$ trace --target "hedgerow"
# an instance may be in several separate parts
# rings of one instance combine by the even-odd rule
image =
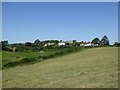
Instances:
[[[65,47],[61,48],[58,48],[58,51],[56,47],[56,52],[46,55],[41,56],[43,55],[41,55],[37,57],[29,58],[24,58],[18,61],[15,61],[9,62],[4,65],[3,64],[3,68],[8,67],[13,67],[19,65],[28,64],[32,64],[30,63],[34,64],[33,63],[42,61],[48,59],[60,56],[71,53],[77,51],[81,49],[80,47]]]

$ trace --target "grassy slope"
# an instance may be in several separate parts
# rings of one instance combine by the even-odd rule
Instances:
[[[3,59],[2,63],[3,65],[7,63],[8,62],[14,61],[18,61],[22,59],[23,58],[28,57],[32,57],[39,56],[39,53],[33,52],[13,52],[3,51],[2,54],[2,61]],[[18,59],[18,57],[19,57],[19,58]]]
[[[21,52],[12,52],[6,51],[2,51],[2,65],[4,65],[9,62],[18,61],[19,61],[24,58],[32,58],[37,57],[41,55],[42,56],[47,56],[54,53],[60,51],[64,51],[68,49],[66,48],[61,48],[63,49],[59,48],[57,49],[48,49],[43,52],[27,51]],[[80,48],[80,50],[81,50],[81,49]]]
[[[45,61],[31,65],[18,66],[13,68],[5,69],[3,71],[3,87],[33,87],[40,88],[44,87],[55,88],[53,87],[62,88],[68,87],[71,88],[87,88],[98,87],[96,88],[103,87],[118,87],[117,84],[118,76],[117,78],[118,72],[117,73],[118,59],[118,54],[117,50],[119,50],[115,47],[105,47],[101,48],[98,48],[90,49],[80,52],[72,54],[57,58]]]
[[[0,67],[2,63],[2,52],[0,50]]]
[[[2,87],[2,70],[0,69],[0,90]],[[1,69],[2,63],[2,52],[0,50],[0,67]]]
[[[25,51],[27,52],[13,52],[3,51],[2,54],[2,58],[3,62],[2,63],[3,65],[7,63],[8,62],[14,61],[18,61],[24,58],[28,58],[37,57],[41,55],[46,55],[50,54],[50,51],[46,51],[41,53],[39,52]],[[18,57],[19,57],[19,58],[18,59]]]

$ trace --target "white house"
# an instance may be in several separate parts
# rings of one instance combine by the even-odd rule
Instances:
[[[85,44],[83,43],[81,43],[80,46],[85,46]]]
[[[90,43],[86,44],[83,46],[92,46],[92,44]]]
[[[96,44],[92,43],[92,46],[98,46],[98,44]]]
[[[98,44],[90,43],[88,43],[83,46],[98,46]]]
[[[65,46],[67,44],[63,42],[61,42],[57,44],[59,45],[57,46]]]
[[[44,47],[51,46],[55,44],[56,43],[48,43],[44,45]]]
[[[47,47],[47,44],[45,44],[44,47]]]
[[[48,46],[54,45],[54,43],[48,43]]]

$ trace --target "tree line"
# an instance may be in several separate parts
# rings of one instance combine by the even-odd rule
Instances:
[[[109,40],[107,36],[102,36],[104,37],[100,40],[99,38],[95,38],[92,40],[92,44],[93,43],[100,45],[110,45],[109,42]]]
[[[64,46],[58,46],[58,43],[63,42],[63,40],[58,41],[60,40],[49,40],[41,41],[38,39],[37,39],[32,43],[33,42],[18,43],[9,44],[9,42],[7,41],[1,41],[0,44],[1,49],[7,51],[13,51],[13,49],[16,49],[16,51],[25,51],[29,50],[34,51],[41,51],[45,49],[57,48],[68,47],[80,46],[80,43],[83,43],[83,41],[81,42],[76,41],[78,40],[72,40],[72,43],[66,42],[65,41],[66,45]],[[98,38],[94,38],[91,42],[91,43],[96,44],[98,44],[100,46],[109,46],[110,45],[109,40],[107,36],[103,36],[101,40]],[[119,42],[115,42],[114,45],[115,46],[120,46],[120,43]],[[49,43],[53,43],[55,44],[44,47],[46,43],[47,45]],[[15,48],[16,47],[18,48]]]

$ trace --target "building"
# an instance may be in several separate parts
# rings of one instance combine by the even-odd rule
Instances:
[[[61,42],[57,44],[59,45],[57,46],[65,46],[67,44],[63,42]]]

